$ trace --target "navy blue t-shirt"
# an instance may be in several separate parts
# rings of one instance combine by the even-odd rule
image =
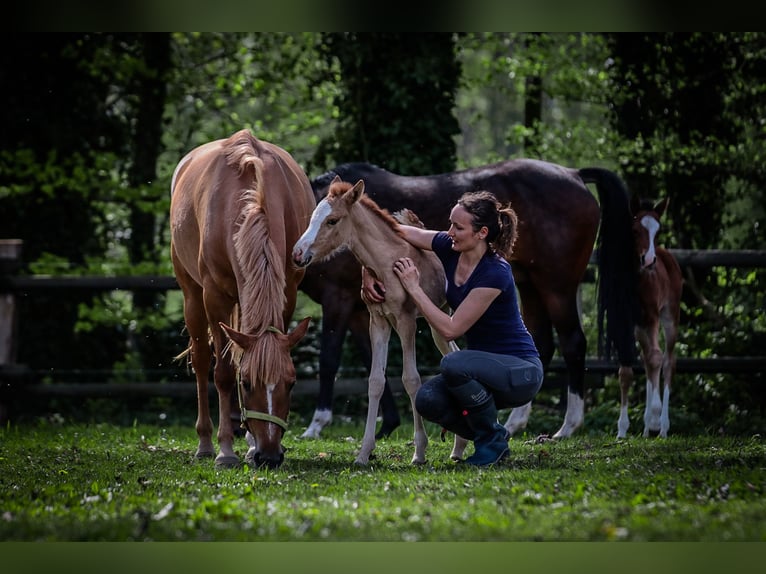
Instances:
[[[531,336],[522,320],[518,304],[515,286],[510,264],[500,256],[489,253],[482,258],[467,281],[461,286],[455,285],[455,275],[460,253],[452,250],[452,240],[446,232],[438,232],[432,242],[432,248],[443,264],[447,281],[446,297],[451,309],[457,309],[472,288],[483,287],[499,289],[500,293],[493,301],[485,312],[465,334],[468,349],[525,357],[540,357]]]

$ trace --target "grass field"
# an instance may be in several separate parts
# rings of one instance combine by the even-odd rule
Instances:
[[[196,436],[192,426],[174,424],[88,424],[41,419],[36,422],[8,425],[0,431],[0,541],[454,541],[766,541],[766,446],[762,436],[733,437],[673,435],[663,440],[634,437],[619,441],[608,433],[590,433],[557,442],[540,440],[530,434],[511,439],[511,457],[493,468],[477,469],[448,461],[451,443],[439,441],[437,428],[429,426],[428,464],[412,467],[411,425],[403,425],[389,438],[379,442],[371,465],[359,468],[352,463],[363,433],[362,422],[336,421],[318,441],[299,440],[301,429],[296,427],[285,436],[286,462],[279,470],[216,470],[211,460],[195,461]],[[247,444],[238,438],[237,450],[243,457]]]

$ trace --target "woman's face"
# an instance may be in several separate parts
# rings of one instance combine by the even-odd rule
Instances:
[[[486,229],[482,228],[478,231],[474,231],[473,224],[473,217],[461,205],[456,205],[452,210],[450,216],[450,226],[448,230],[448,234],[451,238],[453,243],[452,248],[456,251],[461,252],[468,251],[474,248],[483,241],[486,234]]]

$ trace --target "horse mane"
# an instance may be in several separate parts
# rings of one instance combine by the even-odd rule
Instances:
[[[389,211],[382,208],[367,195],[362,195],[359,202],[388,225],[398,236],[404,236],[399,227],[399,221]],[[332,184],[328,191],[327,198],[330,202],[346,192],[354,186],[346,181],[340,181]],[[417,220],[417,217],[413,215]]]
[[[241,175],[252,169],[253,174],[251,187],[243,190],[241,199],[243,206],[234,237],[235,254],[245,282],[239,292],[239,303],[241,331],[256,336],[257,347],[253,353],[253,364],[257,371],[252,373],[252,381],[275,381],[282,368],[273,358],[278,356],[278,339],[268,328],[282,326],[282,313],[286,303],[285,287],[286,279],[283,258],[270,237],[267,218],[264,209],[263,175],[263,162],[256,154],[257,140],[245,130],[231,137],[226,145],[227,164],[236,168]],[[238,365],[242,355],[241,349],[233,349],[232,358]]]

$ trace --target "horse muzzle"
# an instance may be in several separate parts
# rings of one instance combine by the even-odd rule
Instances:
[[[283,452],[273,456],[268,456],[258,451],[257,448],[253,447],[248,452],[245,458],[247,464],[254,468],[264,468],[275,469],[279,468],[284,461],[284,454]]]
[[[305,253],[301,250],[293,250],[292,256],[294,264],[298,267],[307,267],[310,263],[314,255],[310,252]]]

